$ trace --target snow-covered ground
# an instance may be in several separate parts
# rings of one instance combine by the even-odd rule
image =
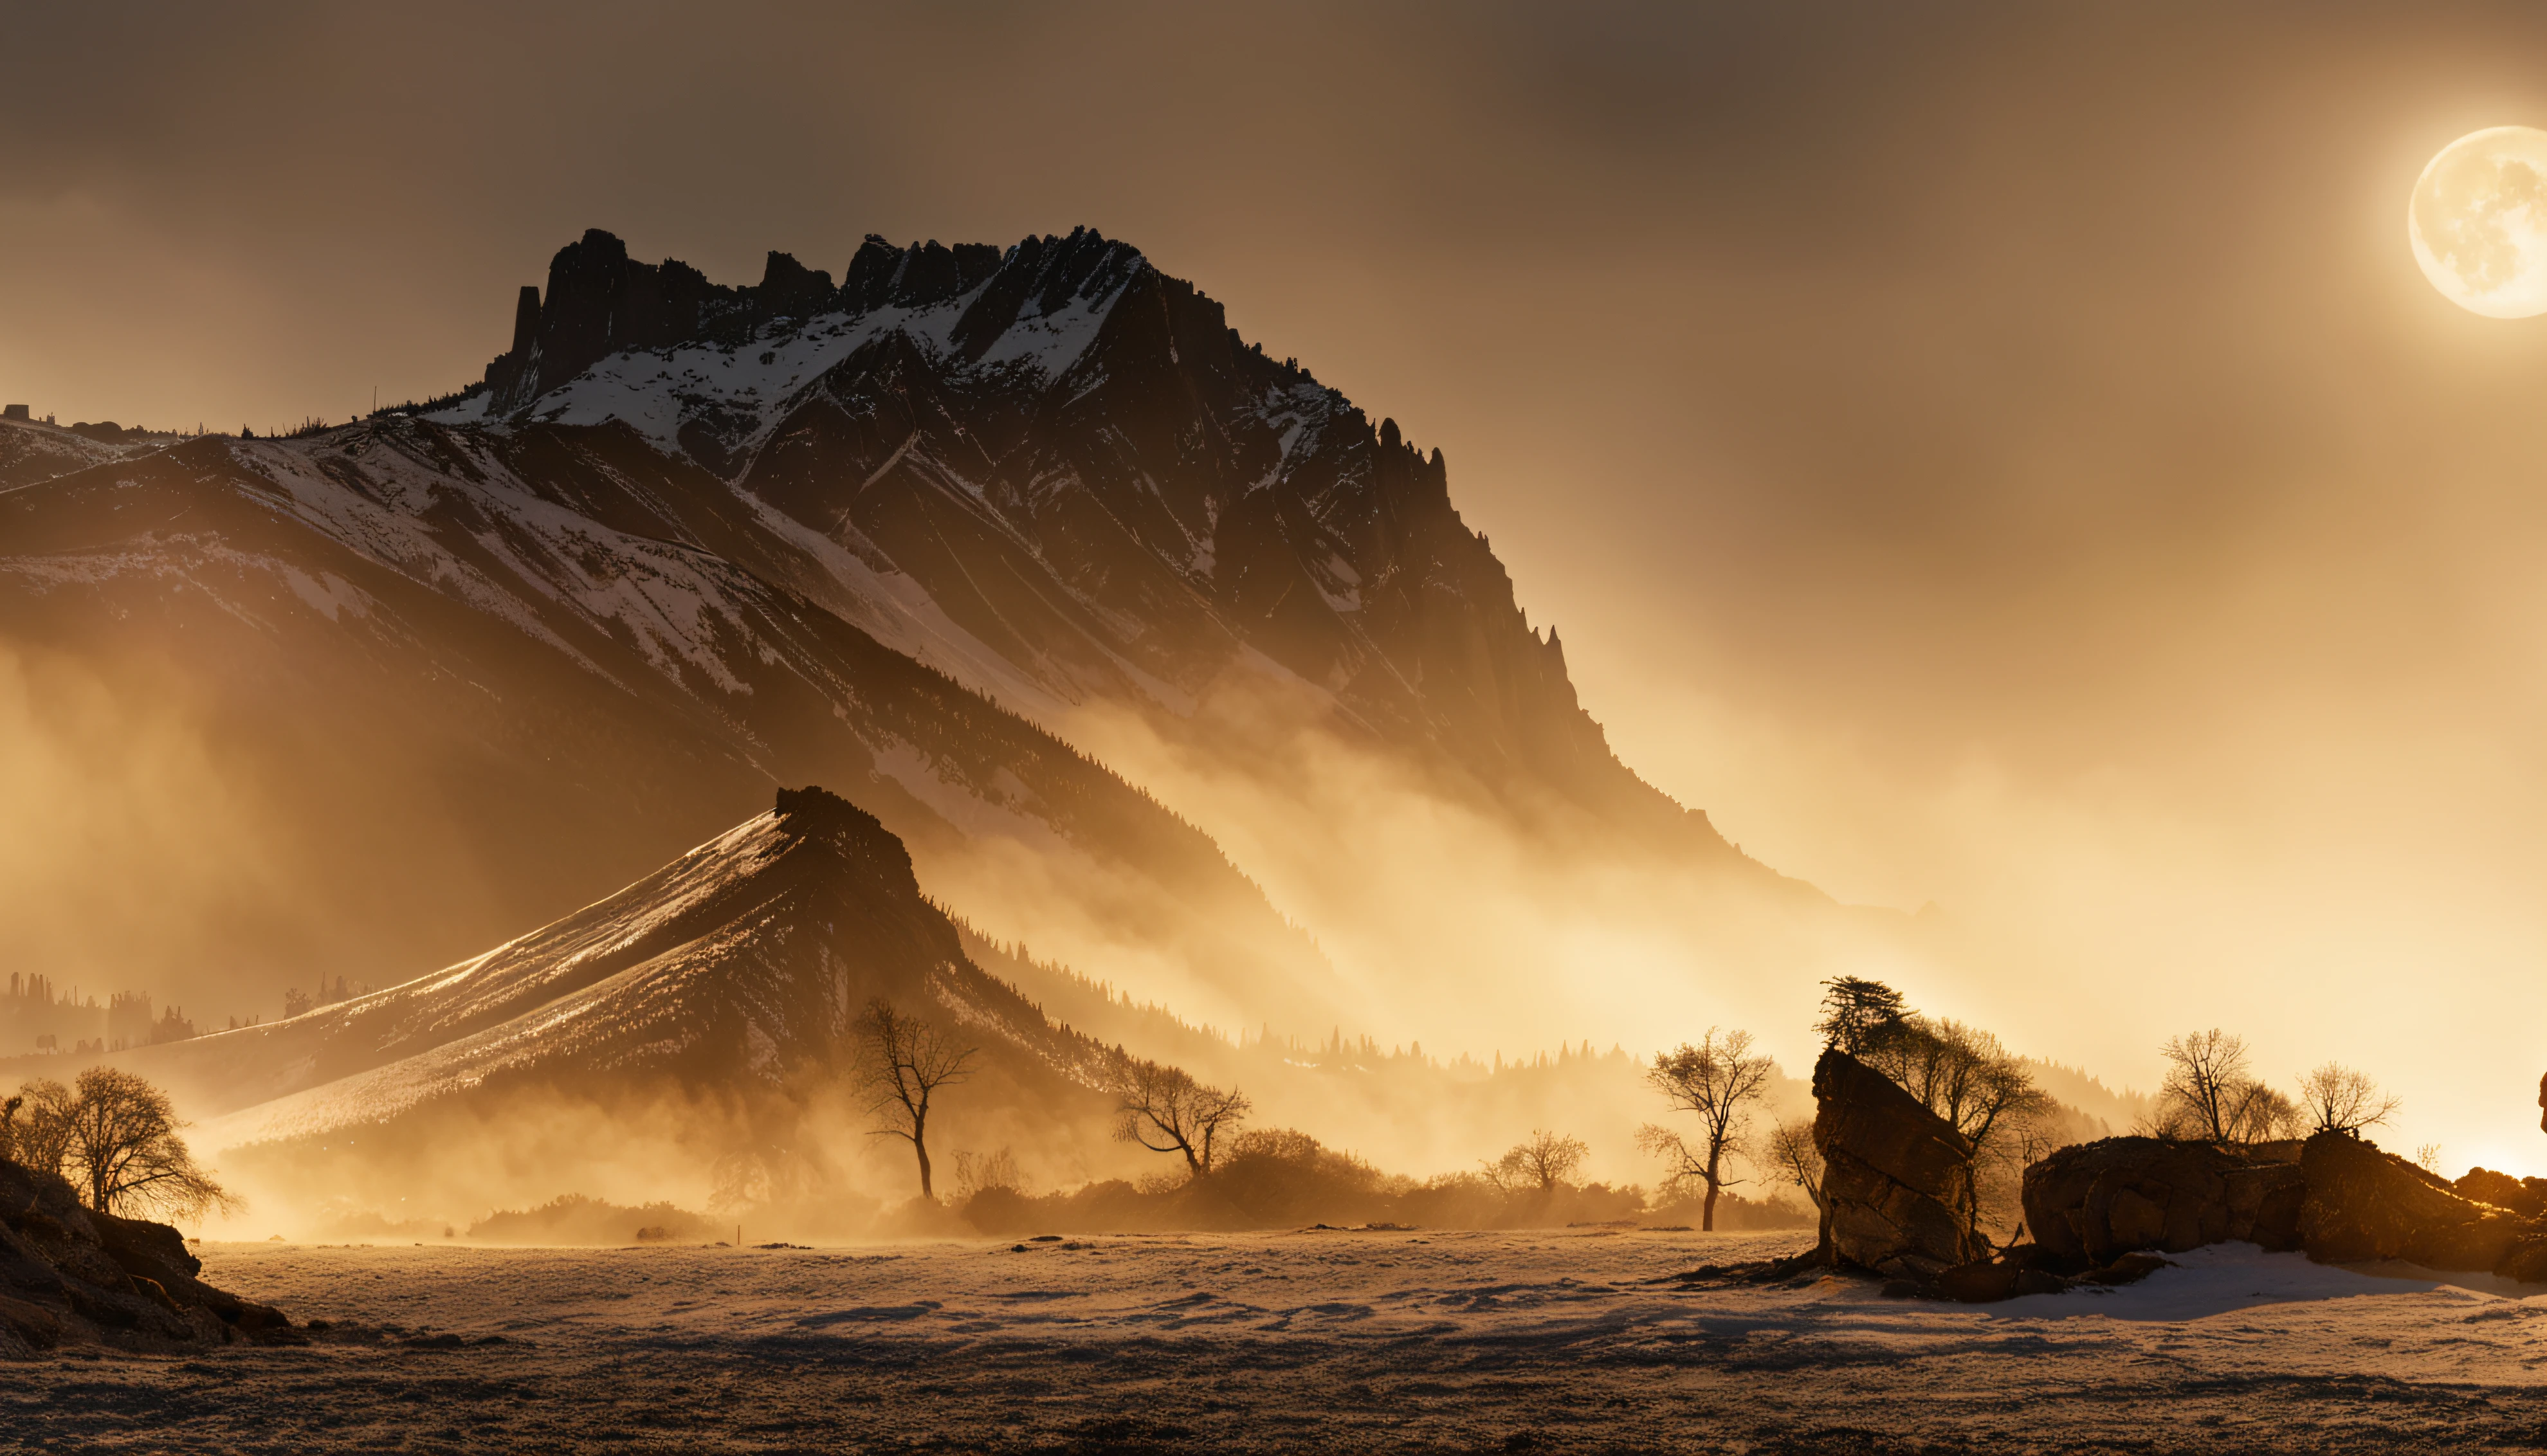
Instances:
[[[1531,1234],[1344,1233],[1133,1237],[815,1249],[642,1248],[593,1250],[212,1245],[207,1278],[337,1328],[307,1350],[231,1350],[181,1359],[60,1358],[0,1371],[0,1448],[55,1450],[852,1450],[2208,1451],[2531,1450],[2547,1444],[2547,1292],[2328,1268],[2237,1245],[2200,1251],[2139,1287],[1972,1308],[1889,1302],[1859,1280],[1681,1287],[1666,1277],[1695,1265],[1789,1252],[1796,1238],[1573,1230]]]

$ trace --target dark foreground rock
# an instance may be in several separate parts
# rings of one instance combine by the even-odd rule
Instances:
[[[2026,1224],[2036,1242],[1988,1265],[1953,1269],[1936,1281],[1936,1292],[1952,1298],[1995,1299],[2019,1292],[2013,1266],[2044,1267],[2095,1283],[2095,1270],[2119,1268],[2139,1250],[2175,1253],[2218,1242],[2250,1242],[2272,1250],[2304,1249],[2318,1263],[2401,1260],[2438,1271],[2487,1271],[2524,1282],[2547,1282],[2547,1224],[2527,1210],[2547,1206],[2547,1186],[2476,1169],[2455,1185],[2351,1134],[2322,1133],[2299,1145],[2272,1145],[2243,1152],[2145,1138],[2116,1138],[2061,1150],[2026,1170],[2022,1192]]]
[[[2335,1263],[2394,1259],[2447,1271],[2487,1270],[2529,1282],[2547,1280],[2547,1230],[2536,1220],[2464,1197],[2446,1180],[2358,1137],[2327,1132],[2309,1140],[2301,1159],[2308,1189],[2300,1226],[2303,1242],[2313,1260]]]
[[[1923,1281],[1987,1254],[1987,1241],[1972,1232],[1974,1148],[1954,1128],[1886,1076],[1836,1049],[1823,1052],[1812,1078],[1818,1108],[1812,1137],[1824,1159],[1825,1257],[1894,1277]]]
[[[307,1342],[282,1313],[207,1285],[197,1277],[202,1266],[177,1231],[164,1225],[88,1212],[61,1179],[0,1160],[0,1357],[22,1357],[67,1345],[98,1345],[139,1352],[162,1352],[241,1341],[271,1344]]]
[[[2143,1137],[2121,1137],[2062,1149],[2025,1170],[2021,1194],[2026,1227],[2038,1244],[2073,1269],[2105,1265],[2131,1250],[2177,1252],[2220,1242],[2251,1242],[2271,1250],[2297,1249],[2307,1180],[2298,1162],[2245,1156],[2208,1145],[2177,1143]]]
[[[2029,1295],[2060,1293],[2084,1286],[2108,1288],[2137,1283],[2172,1261],[2146,1251],[2124,1252],[2109,1261],[2081,1271],[2037,1245],[2020,1244],[1988,1257],[1948,1269],[1925,1283],[1898,1281],[1887,1287],[1887,1293],[1970,1303],[1991,1303]]]
[[[2351,1134],[2324,1133],[2305,1142],[2240,1150],[2128,1136],[2063,1149],[2026,1170],[2021,1197],[2031,1243],[1938,1272],[1910,1292],[1969,1302],[1987,1302],[2085,1284],[2127,1283],[2164,1265],[2162,1255],[2223,1242],[2249,1242],[2271,1250],[2303,1249],[2319,1263],[2401,1260],[2438,1271],[2486,1271],[2524,1282],[2547,1282],[2547,1222],[2525,1212],[2547,1188],[2478,1168],[2455,1185]]]
[[[2477,1166],[2450,1185],[2462,1197],[2531,1218],[2547,1217],[2547,1179],[2514,1176]]]

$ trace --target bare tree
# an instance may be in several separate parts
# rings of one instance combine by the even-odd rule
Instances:
[[[15,1142],[17,1117],[27,1100],[22,1093],[0,1101],[0,1162],[16,1161],[12,1154]]]
[[[63,1176],[90,1210],[124,1217],[153,1211],[184,1219],[216,1207],[231,1207],[236,1201],[197,1164],[179,1134],[184,1128],[166,1094],[138,1075],[116,1069],[95,1066],[80,1073],[71,1088],[47,1079],[23,1085],[11,1124],[9,1156],[23,1165]]]
[[[1903,1087],[1972,1143],[1975,1157],[1968,1170],[1968,1214],[1973,1230],[2013,1206],[2019,1174],[2039,1141],[2036,1133],[2056,1118],[2060,1104],[2036,1085],[2025,1066],[1986,1031],[1948,1019],[1931,1019],[1911,1011],[1874,1030],[1866,1039],[1862,1060]]]
[[[76,1098],[69,1088],[55,1080],[38,1077],[23,1084],[14,1100],[22,1105],[12,1123],[10,1157],[21,1165],[45,1173],[63,1174],[68,1149],[71,1109]]]
[[[2233,1087],[2228,1119],[2228,1127],[2232,1141],[2249,1145],[2297,1136],[2301,1127],[2301,1107],[2289,1097],[2257,1080],[2248,1080]]]
[[[1868,1042],[1910,1015],[1899,992],[1880,982],[1845,975],[1822,983],[1826,990],[1821,1003],[1823,1018],[1814,1026],[1827,1047],[1836,1048],[1852,1057],[1860,1056]]]
[[[926,1127],[934,1096],[940,1088],[966,1080],[978,1049],[960,1044],[936,1025],[898,1010],[882,997],[872,1000],[855,1025],[859,1051],[856,1073],[861,1090],[869,1097],[869,1114],[881,1124],[873,1135],[901,1137],[915,1150],[922,1197],[934,1199],[932,1169],[926,1146]]]
[[[2151,1130],[2159,1136],[2223,1144],[2248,1144],[2291,1136],[2300,1131],[2302,1107],[2252,1076],[2243,1040],[2216,1028],[2171,1039],[2160,1049],[2169,1066],[2161,1086]]]
[[[2328,1061],[2300,1078],[2301,1110],[2312,1132],[2338,1132],[2356,1135],[2366,1128],[2383,1124],[2401,1107],[2398,1097],[2383,1094],[2372,1079],[2365,1073]]]
[[[2157,1125],[2161,1134],[2218,1143],[2237,1141],[2234,1134],[2238,1101],[2243,1085],[2255,1080],[2250,1076],[2244,1041],[2216,1028],[2169,1039],[2160,1050],[2169,1066],[2158,1094]]]
[[[708,1201],[710,1209],[724,1214],[800,1199],[814,1191],[820,1174],[791,1130],[775,1127],[752,1129],[724,1151],[710,1165],[711,1191]]]
[[[1224,1134],[1234,1132],[1252,1110],[1252,1103],[1236,1088],[1225,1091],[1200,1083],[1182,1069],[1130,1056],[1117,1049],[1110,1070],[1118,1100],[1117,1139],[1137,1143],[1153,1152],[1183,1154],[1191,1175],[1199,1179],[1211,1174],[1217,1142]]]
[[[1023,1195],[1028,1185],[1011,1149],[1005,1146],[986,1156],[962,1150],[956,1154],[956,1177],[958,1202],[968,1202],[979,1194],[992,1191],[1005,1191]]]
[[[1786,1180],[1802,1189],[1818,1212],[1824,1205],[1821,1183],[1826,1163],[1813,1140],[1810,1124],[1780,1121],[1774,1124],[1768,1140],[1769,1162]]]
[[[1911,1013],[1884,1028],[1867,1042],[1864,1059],[1922,1102],[1982,1150],[2008,1125],[2041,1116],[2057,1104],[2037,1088],[2020,1061],[2008,1054],[1991,1033],[1951,1020],[1934,1020]]]
[[[1676,1131],[1649,1124],[1639,1132],[1639,1147],[1670,1158],[1674,1169],[1666,1180],[1677,1184],[1695,1178],[1705,1182],[1702,1228],[1711,1232],[1719,1191],[1734,1182],[1725,1176],[1725,1158],[1742,1154],[1752,1103],[1761,1096],[1776,1067],[1773,1057],[1752,1054],[1753,1037],[1746,1031],[1721,1032],[1711,1027],[1700,1045],[1684,1044],[1675,1051],[1657,1054],[1646,1079],[1678,1109],[1697,1113],[1701,1122],[1699,1146],[1694,1150]]]
[[[1489,1178],[1504,1189],[1534,1187],[1542,1192],[1550,1192],[1563,1185],[1578,1171],[1589,1152],[1582,1140],[1535,1129],[1531,1139],[1508,1150],[1499,1160],[1486,1166]]]

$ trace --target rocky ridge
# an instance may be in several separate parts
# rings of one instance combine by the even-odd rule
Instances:
[[[214,1147],[318,1136],[342,1127],[384,1122],[435,1101],[494,1086],[597,1081],[686,1085],[727,1097],[774,1093],[846,1067],[853,1019],[872,998],[925,1008],[1063,1082],[1093,1080],[1102,1050],[1048,1024],[1038,1009],[967,959],[953,923],[922,896],[908,851],[872,814],[820,788],[777,791],[776,806],[583,910],[429,976],[282,1020],[130,1052],[124,1065],[171,1088],[209,1119],[202,1138]]]
[[[918,585],[974,647],[948,670],[998,697],[1021,679],[1068,701],[1114,700],[1178,720],[1258,661],[1324,696],[1346,724],[1540,813],[1558,803],[1605,825],[1726,865],[1745,864],[1712,829],[1625,769],[1575,698],[1557,636],[1529,628],[1505,569],[1450,503],[1447,466],[1299,368],[1242,340],[1211,298],[1156,269],[1137,250],[1085,228],[1002,247],[865,241],[839,282],[773,251],[756,286],[721,287],[682,262],[639,263],[616,236],[593,229],[553,259],[545,293],[523,289],[512,344],[473,390],[427,417],[461,427],[621,426],[717,475],[786,524]],[[1002,672],[965,676],[987,658]]]
[[[198,1276],[202,1266],[178,1231],[166,1225],[86,1210],[63,1180],[0,1158],[0,1357],[23,1357],[66,1346],[100,1346],[137,1353],[160,1353],[231,1343],[302,1344],[307,1339],[281,1312],[205,1284]]]

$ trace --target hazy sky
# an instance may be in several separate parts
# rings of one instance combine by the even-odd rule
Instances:
[[[0,396],[71,419],[265,428],[458,386],[507,341],[514,290],[586,225],[747,283],[772,246],[838,274],[863,234],[997,242],[1091,223],[1227,302],[1233,324],[1449,456],[1454,498],[1513,569],[1533,622],[1558,625],[1587,702],[1629,761],[1769,861],[1857,900],[1940,906],[2041,959],[2044,998],[1968,1010],[2019,1043],[2147,1086],[2155,1059],[2100,1032],[2099,998],[2183,996],[2183,1022],[2244,1027],[2277,1077],[2330,1054],[2378,1069],[2474,1068],[2423,1099],[2456,1138],[2507,1098],[2514,1123],[2547,1057],[2547,706],[2539,668],[2547,638],[2547,324],[2465,314],[2423,284],[2404,240],[2407,189],[2435,149],[2481,126],[2547,123],[2547,11],[2433,6],[1047,7],[440,6],[7,6],[0,26]]]

